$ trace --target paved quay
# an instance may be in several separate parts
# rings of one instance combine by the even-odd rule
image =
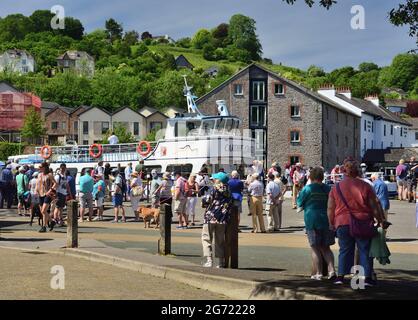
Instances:
[[[250,220],[245,207],[241,222],[243,232],[239,234],[239,270],[202,268],[202,250],[200,240],[200,226],[186,230],[176,230],[173,223],[172,236],[172,256],[162,257],[156,255],[159,232],[153,229],[144,229],[143,223],[110,224],[109,222],[98,222],[84,223],[80,225],[80,250],[68,250],[59,249],[65,246],[66,229],[59,228],[45,234],[39,234],[36,227],[28,227],[27,218],[17,217],[15,213],[6,210],[0,211],[1,235],[2,239],[0,246],[42,251],[53,251],[60,254],[73,255],[94,261],[102,262],[134,271],[151,274],[163,278],[175,280],[221,294],[226,292],[230,298],[294,298],[303,299],[328,298],[333,299],[414,298],[411,292],[418,292],[418,232],[415,226],[415,214],[414,205],[393,200],[390,218],[394,226],[389,231],[390,240],[388,244],[392,253],[391,264],[386,266],[376,265],[379,281],[378,287],[360,292],[354,292],[347,286],[337,287],[326,281],[317,282],[309,279],[310,271],[310,253],[303,227],[303,216],[290,209],[290,201],[285,201],[284,226],[282,232],[271,234],[253,234],[249,232]],[[337,258],[338,245],[332,247]],[[107,219],[111,219],[111,211],[106,211]],[[33,255],[32,259],[40,259],[43,255]],[[201,216],[201,208],[196,216]]]

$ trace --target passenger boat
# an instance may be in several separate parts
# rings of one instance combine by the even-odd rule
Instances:
[[[156,134],[164,138],[154,142],[142,141],[138,143],[107,145],[96,144],[92,145],[50,146],[37,147],[32,158],[35,163],[46,159],[53,170],[57,169],[61,163],[66,163],[70,173],[74,176],[80,173],[82,169],[95,167],[99,160],[110,163],[111,167],[125,168],[129,162],[135,167],[139,160],[144,160],[145,169],[156,169],[160,172],[166,172],[181,171],[184,176],[192,172],[198,173],[202,168],[206,167],[209,173],[218,171],[222,167],[227,173],[235,169],[242,169],[251,163],[255,157],[255,141],[250,135],[244,136],[241,129],[241,120],[229,113],[225,101],[221,100],[216,101],[218,108],[218,116],[204,115],[198,108],[195,102],[196,97],[192,93],[192,87],[189,87],[185,77],[185,93],[188,109],[187,113],[177,113],[174,118],[168,119],[165,130]]]

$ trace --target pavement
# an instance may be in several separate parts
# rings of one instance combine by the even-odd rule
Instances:
[[[367,299],[415,299],[418,292],[418,231],[415,227],[415,206],[406,202],[392,201],[389,219],[393,224],[388,234],[390,239],[388,245],[392,253],[391,264],[385,266],[375,265],[380,285],[368,290],[354,291],[347,285],[339,288],[326,281],[317,282],[309,279],[311,265],[309,248],[303,226],[303,214],[291,209],[289,200],[284,202],[283,227],[282,232],[266,234],[250,234],[251,221],[245,205],[241,220],[241,228],[243,232],[239,234],[239,269],[208,269],[202,267],[201,227],[198,220],[195,228],[184,230],[176,230],[174,222],[172,228],[172,256],[156,256],[159,231],[154,229],[144,229],[143,223],[129,222],[134,219],[129,218],[127,223],[111,224],[111,209],[105,212],[108,221],[84,223],[79,227],[79,241],[80,245],[78,249],[63,249],[65,245],[66,229],[62,228],[43,234],[37,233],[38,227],[28,225],[28,218],[17,217],[15,210],[0,210],[1,235],[0,247],[18,248],[78,257],[92,261],[97,261],[133,271],[173,280],[235,299]],[[198,208],[196,217],[201,217],[204,209]],[[338,245],[332,247],[337,261]],[[129,217],[134,217],[128,204],[127,212]],[[34,254],[33,259],[41,257]]]

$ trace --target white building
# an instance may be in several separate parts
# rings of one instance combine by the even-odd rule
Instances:
[[[363,157],[367,150],[374,149],[384,149],[392,147],[399,148],[411,146],[411,140],[408,132],[411,124],[383,107],[379,103],[379,99],[377,95],[371,96],[361,99],[352,97],[351,92],[349,88],[342,88],[337,90],[333,87],[318,89],[318,93],[330,99],[339,104],[343,107],[351,110],[356,113],[361,115],[361,132],[360,136],[361,156]]]
[[[26,74],[30,72],[35,72],[35,61],[33,56],[29,53],[24,50],[11,49],[7,50],[0,55],[0,72],[6,71],[13,72],[21,74]]]

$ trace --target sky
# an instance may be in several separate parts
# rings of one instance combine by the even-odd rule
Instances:
[[[338,0],[337,4],[330,10],[317,6],[310,8],[301,0],[291,7],[281,0],[103,0],[0,0],[0,16],[16,13],[29,15],[36,9],[49,9],[54,5],[63,5],[66,15],[80,19],[88,33],[98,28],[103,28],[106,20],[111,17],[122,23],[125,31],[134,29],[141,33],[147,31],[154,35],[168,35],[175,39],[191,36],[200,28],[212,28],[223,22],[228,22],[231,16],[238,13],[252,17],[256,21],[257,33],[263,47],[263,56],[271,59],[276,63],[306,69],[312,64],[322,67],[327,71],[348,65],[356,67],[362,62],[369,61],[385,66],[390,64],[394,56],[415,48],[415,39],[408,36],[408,27],[394,27],[388,20],[388,12],[404,0]],[[351,29],[351,21],[354,15],[351,11],[353,5],[362,5],[365,10],[365,29],[355,30]]]

